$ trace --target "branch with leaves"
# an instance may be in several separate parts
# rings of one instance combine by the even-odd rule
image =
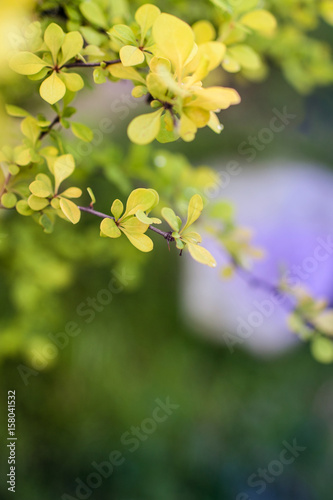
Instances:
[[[11,56],[9,66],[15,72],[38,84],[40,96],[51,108],[54,117],[51,121],[43,114],[33,115],[18,106],[7,105],[8,115],[21,120],[22,141],[13,147],[6,145],[0,150],[0,207],[2,211],[14,209],[22,216],[30,216],[40,224],[46,233],[52,233],[58,218],[77,225],[83,212],[101,218],[100,236],[116,240],[124,235],[135,248],[143,252],[150,252],[153,248],[153,241],[147,234],[148,230],[164,238],[168,244],[174,244],[180,253],[188,250],[193,259],[210,267],[216,267],[216,260],[201,244],[202,238],[192,227],[202,214],[204,203],[200,186],[188,196],[186,206],[187,218],[184,224],[174,205],[159,207],[161,192],[152,188],[133,189],[128,195],[125,208],[120,199],[110,200],[111,216],[94,209],[96,201],[92,190],[88,188],[91,201],[89,207],[75,201],[82,197],[82,188],[68,184],[76,168],[75,154],[71,154],[61,131],[69,128],[74,136],[85,142],[93,140],[93,131],[85,124],[75,122],[72,118],[76,111],[72,104],[74,97],[85,87],[85,80],[78,71],[93,69],[93,79],[96,85],[127,80],[133,83],[132,96],[137,99],[143,98],[150,107],[150,112],[133,118],[127,129],[129,140],[140,147],[156,141],[163,144],[180,140],[192,142],[200,129],[208,127],[218,135],[224,130],[219,118],[220,112],[240,103],[240,95],[235,88],[218,86],[204,87],[205,80],[215,69],[231,74],[240,72],[249,79],[261,78],[265,71],[264,55],[268,53],[276,61],[282,54],[273,55],[266,47],[281,33],[273,9],[266,9],[254,2],[214,1],[217,16],[211,16],[214,21],[198,20],[191,26],[177,17],[161,11],[156,5],[148,4],[140,6],[132,17],[115,22],[94,0],[67,6],[64,10],[67,16],[67,33],[64,26],[54,22],[33,22],[29,28],[29,39],[24,47]],[[208,217],[214,222],[209,228],[229,254],[234,265],[246,267],[250,258],[258,258],[259,252],[252,248],[248,233],[235,227],[223,202],[207,206]],[[298,320],[316,326],[316,321],[311,311],[320,310],[320,314],[327,314],[316,304],[308,301],[300,314],[302,304],[296,303],[292,323],[298,334],[303,335]],[[155,227],[163,221],[150,213],[157,212],[170,227],[168,232]],[[222,270],[225,277],[232,272],[231,268]],[[50,144],[42,146],[42,142],[47,136]],[[216,219],[223,227],[214,227]],[[288,60],[287,54],[283,53],[284,61]]]

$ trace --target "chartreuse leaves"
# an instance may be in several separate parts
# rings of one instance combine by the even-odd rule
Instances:
[[[21,52],[13,56],[10,62],[11,68],[19,74],[27,75],[34,79],[43,79],[40,89],[40,94],[43,99],[50,104],[53,105],[62,99],[65,95],[67,89],[72,92],[77,92],[83,88],[84,83],[80,75],[73,73],[67,73],[63,65],[80,53],[83,47],[83,39],[80,33],[75,31],[65,34],[60,26],[55,23],[51,23],[46,29],[44,35],[44,45],[41,51],[43,51],[43,58],[40,57],[30,52]]]
[[[195,222],[197,221],[201,214],[203,209],[203,202],[200,195],[196,194],[189,200],[187,220],[182,229],[182,221],[174,212],[171,208],[163,208],[161,213],[163,217],[169,225],[173,231],[172,235],[176,242],[177,248],[181,250],[188,248],[189,252],[193,259],[200,263],[207,265],[210,267],[216,267],[216,262],[214,258],[207,249],[200,246],[202,240],[200,235],[193,231],[189,231],[189,227]]]
[[[179,137],[188,142],[193,140],[199,128],[209,126],[215,133],[220,133],[223,129],[215,113],[240,102],[240,97],[234,89],[215,87],[205,89],[202,84],[202,80],[213,70],[222,63],[226,50],[224,43],[212,40],[215,35],[215,29],[209,24],[199,24],[195,26],[196,32],[187,24],[174,16],[162,13],[156,17],[152,25],[152,35],[154,43],[152,49],[154,57],[150,58],[149,65],[150,71],[144,84],[128,74],[128,78],[137,84],[132,93],[136,98],[149,93],[152,97],[151,107],[156,109],[153,113],[139,116],[133,119],[128,128],[128,135],[131,141],[140,145],[145,145],[150,143],[155,139],[161,142],[176,141]],[[137,57],[137,53],[132,50],[127,49],[130,56]],[[196,35],[202,42],[198,47],[195,41]],[[110,67],[110,71],[115,77],[117,69]],[[121,72],[126,77],[124,60]]]
[[[33,182],[28,186],[31,194],[27,200],[22,200],[17,204],[17,211],[23,215],[27,214],[28,209],[34,212],[42,212],[47,209],[53,217],[54,211],[59,216],[67,219],[74,224],[79,222],[81,214],[80,210],[75,203],[70,200],[73,198],[79,198],[82,194],[82,190],[76,187],[71,187],[59,193],[60,184],[72,174],[75,168],[74,159],[72,155],[63,155],[56,158],[52,165],[48,164],[54,177],[54,184],[49,176],[42,173],[38,174]],[[41,217],[39,222],[44,228],[45,232],[50,232],[49,217]]]
[[[42,82],[40,89],[40,94],[43,99],[47,102],[52,105],[54,104],[63,98],[66,92],[66,85],[62,81],[54,70],[51,75],[46,79]]]
[[[160,54],[170,60],[176,71],[178,78],[180,79],[182,75],[182,70],[185,64],[195,47],[195,38],[194,33],[190,26],[176,17],[169,14],[164,13],[158,16],[153,26],[153,36],[158,48]]]
[[[138,66],[151,59],[151,50],[152,50],[150,37],[148,35],[150,32],[155,20],[160,14],[160,10],[155,6],[151,4],[145,4],[136,11],[135,18],[137,25],[133,30],[129,27],[124,25],[115,25],[109,32],[111,39],[111,45],[114,49],[119,51],[119,56],[124,67]],[[138,36],[135,35],[138,31]]]
[[[20,52],[12,57],[10,61],[10,67],[16,72],[23,75],[34,75],[40,72],[44,67],[50,67],[50,64],[48,64],[39,57],[32,53],[28,52]]]
[[[131,141],[137,144],[141,145],[145,145],[150,143],[156,138],[159,133],[161,127],[161,123],[160,119],[163,113],[163,109],[159,109],[153,113],[141,115],[133,119],[128,128],[128,135]]]
[[[126,205],[125,211],[123,214],[123,203],[119,200],[115,200],[112,205],[111,210],[114,219],[106,218],[101,222],[100,229],[102,235],[112,238],[119,238],[123,232],[131,243],[138,249],[143,252],[150,252],[153,248],[153,242],[145,233],[149,227],[149,223],[143,223],[137,216],[138,212],[145,217],[156,205],[156,199],[158,196],[155,190],[150,189],[138,188],[129,195]]]

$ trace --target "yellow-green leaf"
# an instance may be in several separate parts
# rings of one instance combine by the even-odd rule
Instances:
[[[149,252],[153,250],[153,241],[146,235],[141,233],[127,232],[127,231],[123,229],[123,231],[126,236],[132,244],[134,246],[139,250],[143,252]]]
[[[182,231],[183,232],[199,218],[202,212],[203,208],[203,201],[200,195],[199,194],[195,194],[191,199],[189,203],[187,221]]]
[[[153,25],[155,21],[160,14],[160,10],[157,6],[150,4],[145,4],[140,7],[136,12],[135,17],[136,22],[139,24],[141,31],[141,38],[142,43],[148,31]]]
[[[76,92],[80,90],[84,87],[84,82],[82,78],[79,74],[75,73],[68,73],[62,72],[61,74],[61,78],[64,82],[68,90],[72,92]]]
[[[64,40],[65,35],[61,27],[55,23],[51,23],[46,29],[44,35],[44,40],[52,55],[53,61],[55,65],[57,61],[57,56],[62,44]]]
[[[40,135],[40,129],[38,126],[36,119],[30,116],[27,116],[21,123],[21,130],[24,135],[34,144],[36,143]]]
[[[81,52],[83,45],[83,39],[81,34],[77,30],[66,34],[61,49],[62,57],[61,55],[60,65],[64,64],[68,61],[73,58],[79,53]]]
[[[79,188],[75,187],[71,187],[62,192],[61,195],[62,197],[71,198],[78,198],[82,196],[82,190]]]
[[[248,45],[238,44],[233,47],[229,48],[229,53],[233,58],[237,60],[242,67],[247,69],[254,70],[260,68],[261,64],[261,60],[258,54]]]
[[[137,47],[126,45],[120,49],[119,55],[123,65],[126,67],[135,66],[143,63],[145,59],[144,52]]]
[[[123,203],[118,199],[116,199],[113,203],[111,207],[111,212],[112,214],[115,218],[117,220],[120,218],[123,212],[124,206],[123,208]]]
[[[268,35],[272,33],[276,29],[277,23],[275,17],[269,12],[265,10],[256,10],[248,13],[243,16],[240,20],[241,23],[250,28],[254,30]]]
[[[210,253],[208,250],[201,246],[188,243],[187,245],[190,253],[193,259],[202,264],[207,265],[210,267],[215,268],[217,264],[216,263],[215,259]]]
[[[9,209],[15,207],[17,200],[16,194],[8,192],[6,193],[4,193],[1,198],[1,202],[2,206]]]
[[[41,180],[34,180],[29,186],[29,188],[32,194],[40,198],[46,198],[51,195],[52,191],[52,190],[49,185]]]
[[[17,202],[16,207],[17,212],[21,215],[26,216],[30,216],[33,212],[33,211],[26,200],[21,200]]]
[[[40,89],[40,94],[43,99],[47,102],[52,105],[59,101],[59,100],[63,98],[66,92],[66,87],[62,80],[58,77],[55,71],[47,79],[42,82]]]
[[[121,63],[116,63],[118,64],[114,64],[107,66],[107,68],[113,77],[121,79],[130,80],[132,81],[141,83],[145,85],[145,79],[141,76],[139,72],[132,67],[126,67]]]
[[[160,224],[163,222],[159,219],[154,217],[148,217],[142,210],[138,210],[136,213],[136,218],[137,216],[138,220],[145,224],[151,225],[152,224]]]
[[[44,62],[41,58],[32,53],[23,51],[13,56],[10,61],[10,65],[11,69],[20,74],[25,75],[34,75],[40,72],[44,67],[49,66],[48,64]]]
[[[153,26],[153,36],[158,48],[159,53],[171,61],[179,77],[180,77],[183,66],[192,52],[195,45],[194,42],[194,34],[190,26],[176,17],[169,14],[164,13],[158,16]]]
[[[205,20],[203,20],[195,23],[192,27],[193,31],[195,35],[195,39],[196,43],[200,45],[200,44],[204,43],[209,42],[215,39],[216,35],[216,31],[213,25],[209,22]]]
[[[72,122],[71,125],[71,129],[74,135],[80,139],[86,142],[91,142],[94,136],[94,134],[92,130],[88,127],[86,125],[74,122]]]
[[[160,119],[164,109],[160,109],[156,111],[156,112],[138,116],[132,120],[128,128],[128,135],[131,141],[139,145],[146,145],[150,143],[155,139],[159,132],[161,124]]]
[[[103,219],[100,225],[100,229],[103,234],[108,237],[113,238],[117,238],[121,236],[121,232],[117,226],[114,220],[109,218],[104,218],[106,219]]]
[[[87,2],[81,2],[79,7],[81,12],[84,17],[94,25],[106,29],[108,28],[108,24],[105,16],[100,6],[96,3],[92,1]]]
[[[164,207],[161,212],[162,216],[173,230],[177,232],[180,230],[182,222],[181,220],[175,213],[171,208],[165,207]]]
[[[53,166],[53,172],[55,179],[55,191],[57,194],[61,182],[70,176],[73,172],[75,168],[75,162],[73,156],[69,154],[58,157]]]
[[[332,25],[333,25],[333,1],[331,0],[324,0],[320,2],[320,11],[323,18],[326,22]]]
[[[35,196],[32,194],[28,199],[28,204],[31,209],[35,211],[40,211],[47,207],[49,205],[49,201],[44,198],[40,198]]]
[[[29,113],[25,110],[17,106],[13,105],[5,105],[7,114],[14,117],[25,117],[29,116]]]
[[[125,211],[124,218],[133,215],[135,215],[138,210],[146,211],[151,209],[154,205],[156,198],[154,193],[148,189],[140,188],[132,191],[128,198]]]
[[[136,217],[133,216],[123,221],[122,220],[120,226],[122,230],[126,231],[129,233],[140,233],[142,234],[146,232],[149,226],[148,224],[143,223],[136,218]]]
[[[81,214],[80,210],[76,204],[69,200],[61,197],[60,202],[60,208],[63,213],[67,218],[68,220],[74,224],[76,224],[80,221]]]

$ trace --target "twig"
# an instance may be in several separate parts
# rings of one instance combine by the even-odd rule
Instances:
[[[39,140],[41,140],[47,135],[48,135],[55,125],[60,122],[60,117],[57,115],[46,130],[40,133]]]
[[[114,220],[115,220],[115,218],[111,216],[95,210],[90,207],[83,207],[79,206],[80,211],[89,213],[98,217],[103,218],[108,218]],[[171,232],[166,232],[162,231],[151,225],[149,225],[149,229],[157,234],[158,234],[162,236],[169,242],[173,242],[175,240],[174,239]]]
[[[79,61],[72,63],[65,64],[58,69],[67,68],[73,68],[77,67],[78,68],[83,67],[81,68],[98,67],[102,65],[102,64],[107,66],[117,64],[121,62],[120,58],[115,60],[108,61],[104,61],[93,63],[86,63]]]

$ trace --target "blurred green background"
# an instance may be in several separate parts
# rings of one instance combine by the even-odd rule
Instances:
[[[233,353],[193,333],[183,317],[179,299],[182,261],[155,237],[156,250],[152,256],[140,255],[126,244],[97,238],[98,224],[87,215],[76,228],[60,221],[53,235],[46,235],[33,221],[10,214],[1,214],[0,263],[1,360],[0,371],[0,434],[6,438],[7,390],[16,390],[17,436],[17,497],[21,500],[54,500],[67,493],[76,499],[76,477],[84,482],[94,470],[91,462],[105,462],[113,450],[119,450],[126,459],[90,496],[97,500],[218,500],[247,499],[292,500],[329,500],[332,496],[333,480],[330,470],[333,457],[332,425],[333,376],[331,366],[318,365],[305,345],[270,361],[259,360],[241,351]],[[238,158],[237,147],[249,135],[267,125],[272,108],[285,106],[298,117],[291,127],[277,136],[260,156],[260,160],[280,157],[313,160],[332,166],[332,89],[320,89],[303,98],[286,83],[278,70],[274,69],[266,82],[249,86],[238,83],[243,105],[224,113],[225,130],[220,137],[202,130],[193,144],[178,143],[151,151],[144,148],[130,148],[125,132],[130,117],[117,124],[117,131],[104,137],[103,143],[83,160],[77,175],[78,185],[91,185],[98,196],[100,210],[109,210],[109,200],[122,195],[123,176],[114,165],[135,169],[136,162],[158,155],[161,149],[184,154],[195,165],[209,164]],[[291,444],[294,439],[307,449],[259,494],[247,484],[249,476],[278,458],[285,440]],[[121,441],[122,435],[151,416],[158,398],[163,401],[168,397],[179,407],[147,437],[133,454]],[[97,312],[89,324],[77,312],[78,306],[107,287],[115,273],[131,276],[121,292],[113,294],[112,301]],[[68,339],[67,346],[58,349],[56,358],[42,354],[52,335],[63,332],[69,321],[77,323],[82,333]],[[33,109],[31,86],[21,86],[3,88],[3,96],[10,102]],[[92,121],[103,111],[104,101],[96,101],[96,117],[86,110],[94,103],[94,93],[87,91],[81,99],[80,118],[94,128]],[[0,469],[0,497],[10,498],[4,478],[8,472],[7,453],[2,438]],[[91,172],[100,155],[109,155],[114,185],[110,184],[103,169]],[[23,365],[32,370],[24,383],[18,369]],[[37,363],[43,358],[45,364],[39,372]]]

